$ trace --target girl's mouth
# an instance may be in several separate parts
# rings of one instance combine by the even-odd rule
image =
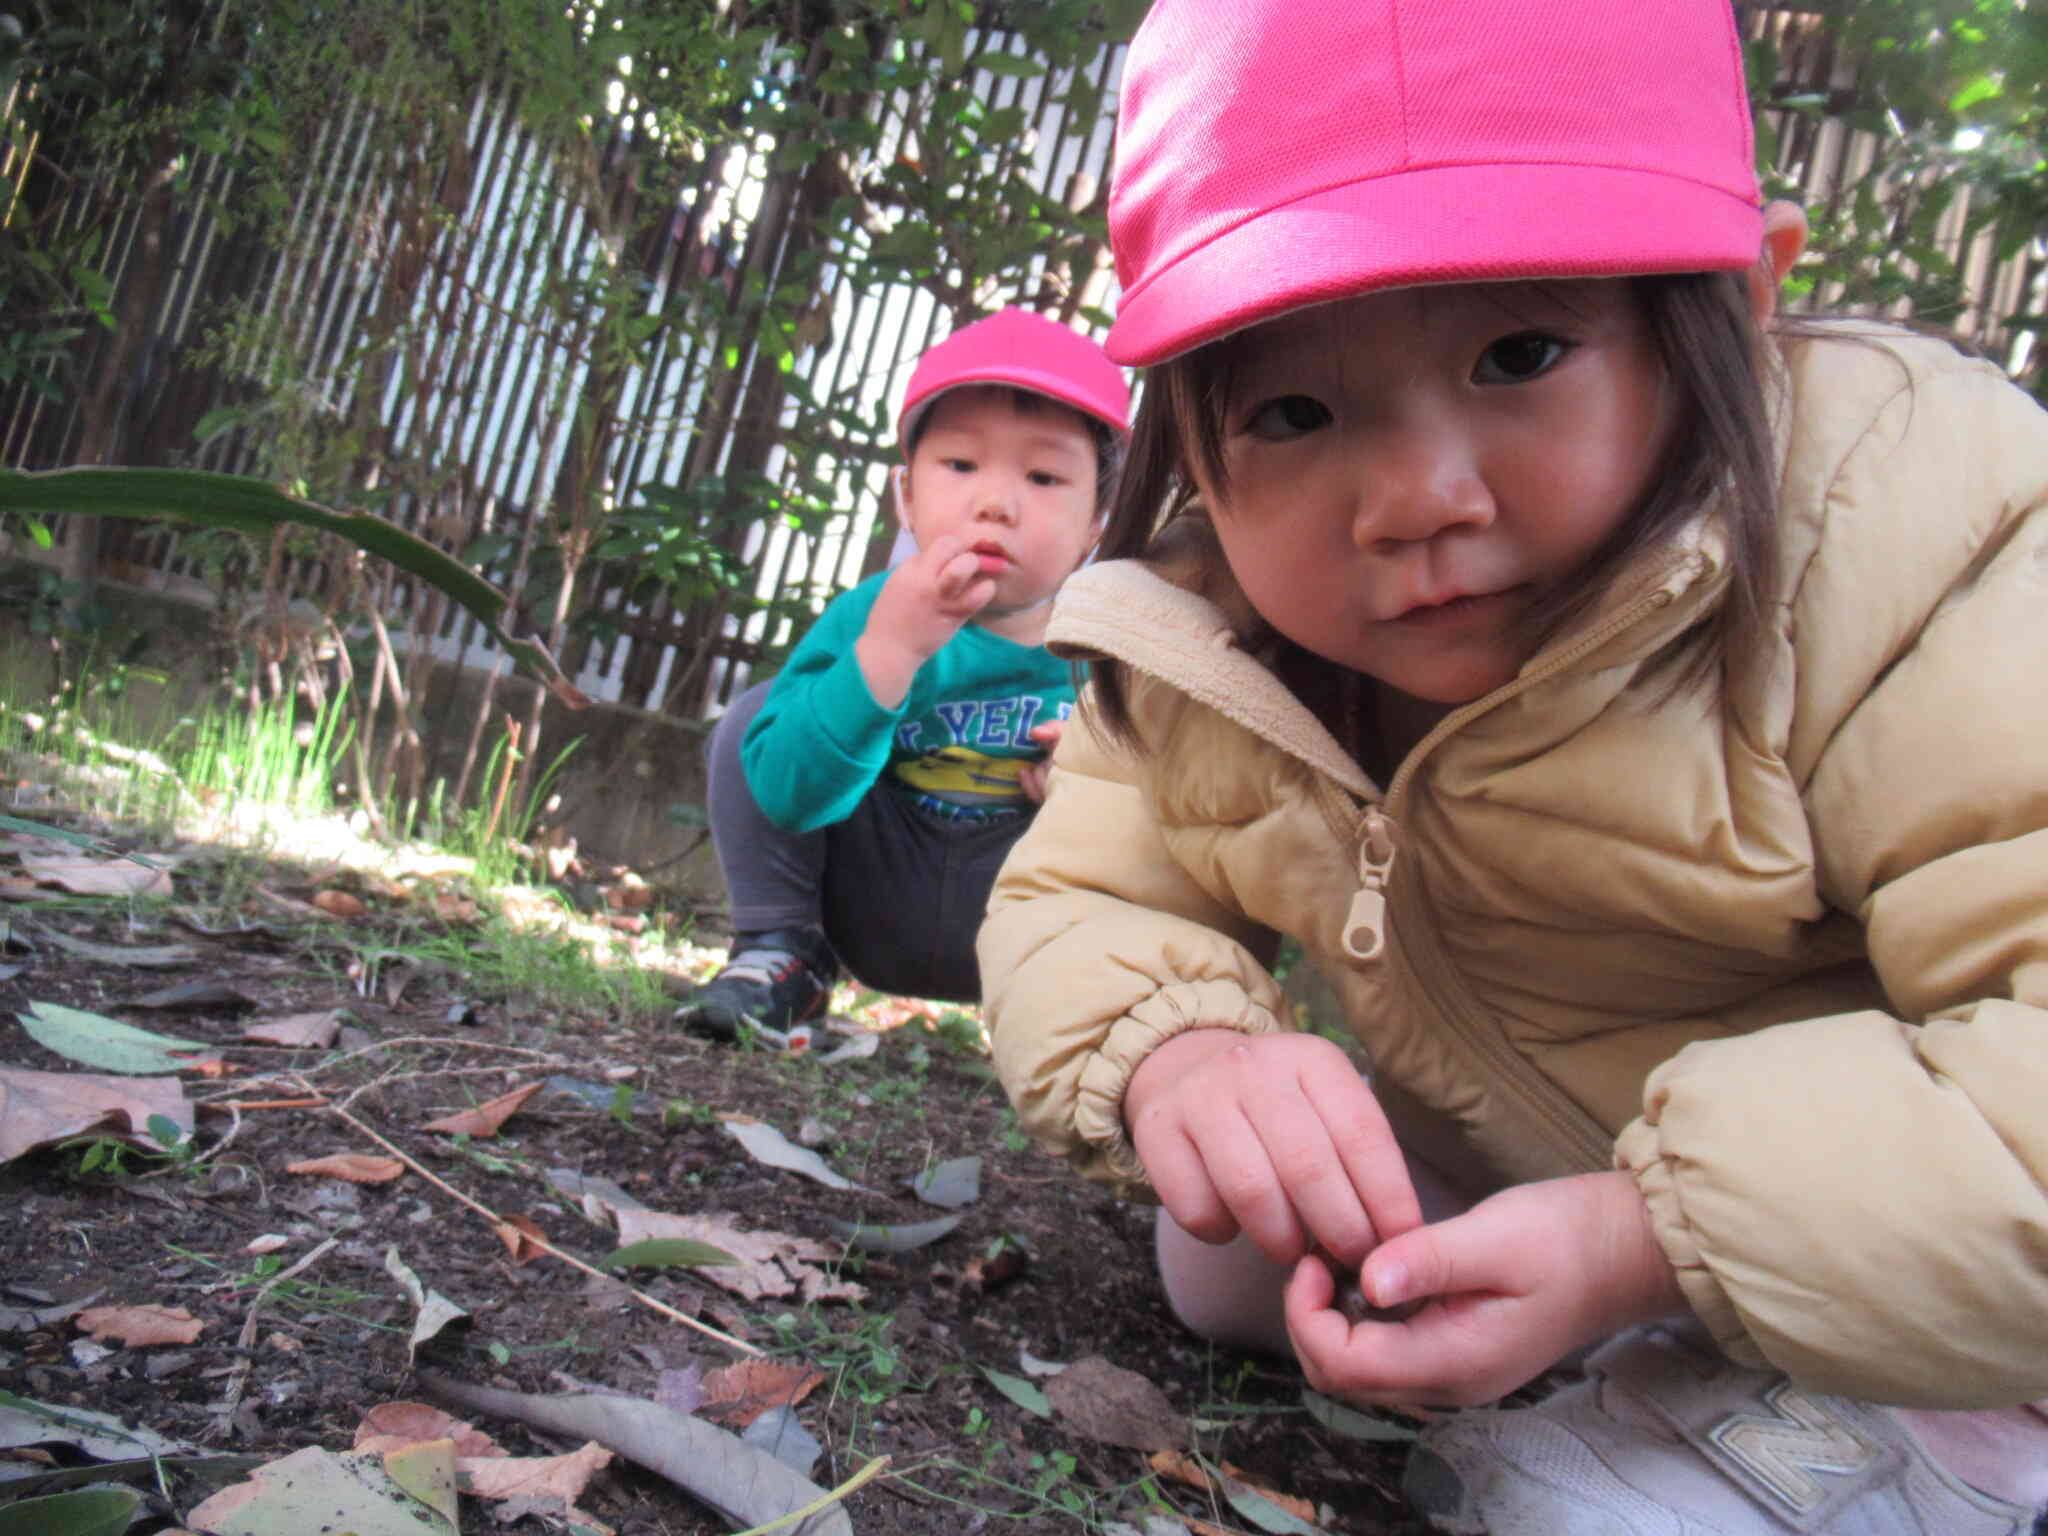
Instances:
[[[1001,546],[991,543],[981,543],[973,546],[970,552],[977,557],[979,573],[987,575],[1001,574],[1014,563]]]
[[[1439,603],[1417,605],[1399,614],[1390,623],[1417,628],[1454,627],[1467,623],[1488,621],[1500,615],[1521,593],[1523,588],[1519,585],[1491,593],[1459,596]]]

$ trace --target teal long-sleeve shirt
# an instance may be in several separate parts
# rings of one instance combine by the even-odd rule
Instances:
[[[1040,646],[1021,645],[968,623],[918,670],[899,709],[883,709],[871,695],[854,652],[887,571],[836,597],[793,652],[741,744],[742,767],[757,803],[771,820],[792,831],[812,831],[846,818],[887,772],[935,814],[963,820],[1013,814],[1029,807],[1016,780],[1018,767],[1044,757],[1044,749],[1029,738],[1033,727],[1067,718],[1075,698],[1070,666]]]

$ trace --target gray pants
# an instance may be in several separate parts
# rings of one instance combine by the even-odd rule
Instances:
[[[1029,814],[988,822],[950,822],[927,816],[886,778],[876,783],[849,818],[816,832],[792,834],[763,815],[744,777],[740,746],[771,685],[761,682],[737,698],[714,727],[708,747],[710,825],[729,896],[732,927],[738,934],[809,925],[823,928],[841,961],[865,986],[887,993],[964,1002],[978,1001],[981,987],[973,944],[998,867],[1032,820]]]

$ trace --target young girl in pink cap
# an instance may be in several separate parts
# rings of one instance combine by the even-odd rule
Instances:
[[[1123,290],[1109,354],[1151,368],[1103,558],[1066,585],[1048,641],[1096,670],[1056,758],[1048,802],[999,877],[979,947],[997,1065],[1026,1128],[1085,1174],[1160,1201],[1159,1264],[1174,1309],[1210,1337],[1293,1349],[1314,1386],[1364,1403],[1483,1405],[1590,1345],[1580,1382],[1530,1408],[1459,1413],[1424,1434],[1407,1490],[1441,1529],[1464,1532],[2029,1532],[2047,1496],[2048,1248],[2048,418],[1994,367],[1891,327],[1779,318],[1775,298],[1806,237],[1795,208],[1759,208],[1737,36],[1725,0],[1159,0],[1127,56],[1110,223]],[[1372,1063],[1369,1081],[1330,1040],[1297,1031],[1268,966],[1288,935],[1332,985]],[[1339,1285],[1354,1276],[1368,1315],[1338,1309]]]

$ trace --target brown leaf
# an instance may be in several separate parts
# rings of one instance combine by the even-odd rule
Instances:
[[[168,1343],[183,1344],[195,1341],[205,1325],[185,1308],[147,1305],[93,1308],[76,1315],[77,1326],[97,1341],[116,1340],[135,1348]]]
[[[606,905],[612,910],[618,912],[643,912],[650,906],[654,897],[654,890],[637,877],[629,875],[619,883],[604,889],[603,894]]]
[[[544,1083],[534,1082],[511,1091],[480,1105],[444,1116],[423,1125],[422,1130],[479,1137],[493,1137],[503,1124],[543,1087]]]
[[[81,851],[57,852],[22,850],[20,857],[23,870],[40,884],[56,886],[73,894],[100,895],[170,895],[174,887],[167,868],[146,866],[127,859],[96,857]]]
[[[545,1241],[545,1233],[530,1217],[514,1214],[505,1218],[492,1229],[505,1244],[515,1266],[523,1266],[543,1256],[548,1251],[534,1240]]]
[[[615,1208],[621,1247],[657,1238],[684,1238],[707,1243],[737,1258],[739,1264],[708,1266],[692,1271],[696,1277],[718,1285],[750,1301],[799,1293],[805,1302],[839,1299],[856,1301],[865,1297],[865,1289],[850,1281],[836,1281],[810,1261],[832,1262],[841,1256],[838,1247],[773,1231],[743,1231],[722,1215],[680,1216],[650,1210]]]
[[[404,1164],[395,1158],[363,1154],[334,1154],[326,1157],[296,1162],[288,1165],[286,1171],[290,1173],[331,1177],[355,1183],[382,1183],[398,1179],[404,1172]]]
[[[507,1453],[482,1431],[431,1405],[415,1401],[395,1401],[376,1405],[365,1414],[356,1429],[353,1449],[383,1452],[444,1437],[453,1441],[458,1458],[505,1457]]]
[[[461,1458],[459,1464],[464,1490],[483,1499],[548,1496],[559,1497],[572,1507],[593,1476],[613,1459],[613,1452],[594,1442],[588,1442],[574,1452],[552,1457]]]
[[[348,892],[330,888],[317,891],[311,899],[311,904],[319,910],[337,918],[350,919],[363,916],[368,909],[361,899]]]
[[[1228,1491],[1195,1458],[1180,1450],[1162,1450],[1152,1454],[1147,1461],[1154,1472],[1213,1495],[1225,1495]],[[1311,1526],[1317,1525],[1317,1510],[1312,1501],[1280,1492],[1249,1477],[1240,1468],[1223,1461],[1220,1466],[1226,1484],[1253,1492]]]
[[[1149,1379],[1097,1356],[1079,1360],[1045,1382],[1045,1395],[1063,1425],[1093,1440],[1147,1452],[1177,1448],[1191,1442],[1190,1426]]]
[[[333,1043],[342,1023],[343,1010],[337,1008],[291,1015],[262,1023],[248,1025],[241,1031],[244,1040],[295,1048],[323,1048]]]
[[[477,903],[458,892],[435,886],[431,892],[431,903],[435,914],[440,920],[450,923],[472,923],[478,921],[481,914]]]
[[[190,1136],[194,1122],[192,1109],[177,1078],[34,1071],[0,1066],[0,1161],[8,1161],[38,1146],[102,1128],[128,1133],[147,1146],[157,1145],[143,1130],[152,1116],[163,1115],[177,1124],[182,1135]]]
[[[765,1360],[743,1360],[706,1374],[702,1384],[703,1400],[701,1415],[734,1428],[744,1428],[769,1409],[797,1404],[825,1378],[818,1370],[800,1363]]]

